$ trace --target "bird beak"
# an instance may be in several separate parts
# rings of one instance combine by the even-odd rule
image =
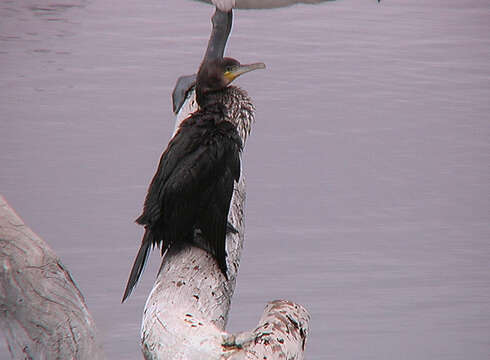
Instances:
[[[264,63],[255,63],[251,64],[245,65],[240,65],[232,70],[224,72],[224,76],[228,81],[230,83],[239,76],[245,73],[259,69],[263,69],[266,67]]]

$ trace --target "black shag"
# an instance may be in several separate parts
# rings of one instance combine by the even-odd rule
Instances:
[[[161,248],[162,255],[170,246],[181,246],[194,243],[195,232],[199,233],[204,241],[204,248],[214,256],[221,271],[227,278],[227,269],[225,243],[227,230],[234,228],[227,221],[234,184],[240,177],[242,141],[249,133],[253,116],[253,106],[244,91],[229,85],[235,78],[244,73],[266,67],[263,63],[242,65],[236,60],[229,58],[220,58],[202,62],[197,76],[195,91],[198,109],[181,123],[177,132],[162,155],[157,171],[149,187],[142,215],[135,221],[146,228],[139,251],[134,262],[122,301],[128,297],[138,280],[150,251],[155,245]],[[235,112],[240,109],[249,109],[250,115],[241,116]]]

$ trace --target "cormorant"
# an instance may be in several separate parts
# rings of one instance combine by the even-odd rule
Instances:
[[[204,241],[204,248],[214,256],[220,269],[227,279],[227,270],[225,243],[227,230],[234,230],[227,220],[235,181],[240,179],[242,141],[249,133],[253,116],[253,106],[244,91],[229,85],[235,78],[247,72],[266,67],[262,62],[243,66],[236,59],[219,57],[211,60],[204,60],[200,67],[197,77],[195,90],[198,109],[181,123],[177,132],[162,155],[157,171],[149,187],[142,214],[135,222],[145,226],[145,231],[140,248],[134,262],[123,298],[123,302],[129,295],[140,277],[151,248],[156,245],[161,248],[162,255],[170,246],[181,246],[194,243],[195,233],[199,233]],[[237,114],[244,109],[251,114]]]

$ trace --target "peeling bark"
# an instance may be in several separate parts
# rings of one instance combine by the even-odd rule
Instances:
[[[246,332],[231,336],[225,339],[224,348],[230,350],[229,354],[225,353],[222,358],[230,360],[249,359],[277,359],[298,360],[303,359],[307,336],[309,331],[309,321],[310,317],[307,311],[302,306],[286,300],[276,300],[268,303],[256,329],[250,332]]]
[[[29,229],[0,194],[0,324],[6,338],[11,356],[16,359],[104,359],[96,340],[96,331],[94,322],[88,311],[82,294],[59,259],[44,241]]]

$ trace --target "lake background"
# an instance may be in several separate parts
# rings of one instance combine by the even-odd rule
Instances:
[[[247,90],[257,106],[256,124],[246,146],[243,166],[247,178],[246,239],[228,330],[237,331],[254,328],[267,301],[283,297],[304,304],[312,316],[306,359],[350,359],[487,360],[490,356],[490,3],[485,0],[405,0],[391,1],[347,0],[312,6],[302,5],[283,9],[236,11],[227,54],[245,62],[264,61],[268,69],[242,77],[235,83]],[[61,258],[81,288],[98,327],[108,359],[140,359],[139,334],[142,311],[160,262],[155,253],[135,292],[124,305],[119,302],[143,232],[133,221],[141,211],[146,190],[174,127],[170,96],[177,77],[197,70],[209,37],[211,5],[179,0],[116,1],[2,0],[0,4],[0,191],[34,231],[44,238]],[[0,346],[0,360],[10,358],[4,341]]]

